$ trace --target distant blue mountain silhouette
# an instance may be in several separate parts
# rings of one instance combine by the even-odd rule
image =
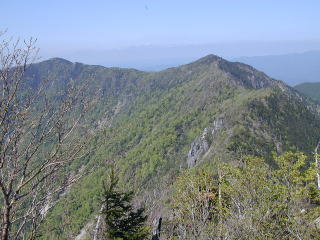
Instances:
[[[270,76],[276,79],[281,80],[292,86],[305,82],[320,82],[320,50],[315,50],[301,53],[282,55],[254,56],[256,57],[243,57],[232,59],[232,61],[237,61],[245,63],[250,65],[264,72]]]

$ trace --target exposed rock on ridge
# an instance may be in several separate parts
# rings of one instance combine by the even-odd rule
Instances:
[[[212,126],[205,128],[201,136],[201,137],[196,138],[192,144],[187,157],[187,162],[188,168],[191,168],[195,166],[199,161],[205,152],[207,152],[211,145],[217,132],[218,131],[223,128],[224,124],[222,119],[215,119]]]

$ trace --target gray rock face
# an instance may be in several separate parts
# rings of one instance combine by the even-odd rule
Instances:
[[[215,121],[214,119],[213,125],[211,131],[212,131],[212,135],[217,131],[223,128],[223,120],[221,119],[216,119]]]
[[[195,166],[199,161],[201,157],[209,148],[211,144],[214,139],[216,132],[223,128],[223,121],[220,119],[215,119],[212,126],[205,128],[201,136],[201,137],[196,138],[192,144],[187,157],[187,162],[188,168],[191,168]]]
[[[191,168],[195,166],[202,154],[208,150],[209,146],[209,145],[206,139],[207,127],[204,131],[204,132],[201,137],[196,138],[192,144],[190,150],[189,149],[187,160],[188,168]]]

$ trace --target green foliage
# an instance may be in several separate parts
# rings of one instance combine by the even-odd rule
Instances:
[[[115,175],[114,168],[111,171],[110,177],[108,182],[104,182],[103,204],[104,208],[102,212],[105,218],[106,228],[105,234],[107,239],[120,240],[140,240],[147,239],[148,235],[148,230],[145,226],[146,216],[144,216],[144,209],[140,208],[135,211],[134,212],[131,203],[133,196],[133,192],[122,192],[117,190],[117,186],[119,179]]]
[[[84,178],[82,182],[72,188],[68,194],[62,197],[59,201],[55,202],[55,207],[49,211],[45,220],[40,229],[38,239],[47,239],[54,240],[70,238],[75,238],[76,236],[85,225],[87,220],[96,215],[97,211],[100,207],[101,194],[103,190],[101,183],[101,178],[104,178],[105,172],[102,169],[90,174]]]
[[[169,232],[171,232],[171,237],[179,237],[179,239],[206,239],[209,237],[217,237],[217,233],[220,231],[221,221],[222,217],[228,215],[228,207],[229,201],[225,194],[225,187],[222,187],[227,183],[216,175],[212,175],[207,171],[202,169],[200,170],[193,170],[187,171],[182,175],[178,177],[174,185],[174,190],[170,198],[170,206],[172,217],[171,215],[172,220],[169,224]],[[221,198],[222,194],[225,198]]]
[[[263,98],[256,98],[248,103],[248,108],[249,114],[243,117],[246,119],[234,129],[234,134],[228,148],[232,151],[240,152],[244,155],[254,155],[266,158],[271,162],[270,153],[273,151],[280,153],[286,151],[301,151],[311,155],[320,134],[320,119],[318,115],[311,111],[309,106],[300,101],[294,101],[294,97],[288,93],[283,93],[278,90]]]
[[[167,226],[169,234],[166,238],[189,239],[207,239],[211,237],[221,239],[227,238],[236,239],[318,239],[320,235],[319,226],[313,224],[320,212],[320,205],[312,201],[314,194],[319,196],[320,191],[315,188],[316,177],[314,171],[315,167],[308,165],[306,156],[300,153],[287,152],[279,156],[274,156],[275,168],[268,165],[264,159],[256,157],[246,157],[234,168],[234,164],[218,164],[215,171],[210,171],[206,169],[187,172],[181,175],[176,181],[174,191],[170,199],[170,206],[172,210],[171,222]]]

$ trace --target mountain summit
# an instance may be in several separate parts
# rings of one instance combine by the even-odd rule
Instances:
[[[202,58],[201,58],[194,62],[194,64],[206,64],[214,62],[217,62],[223,60],[222,58],[218,56],[213,54],[210,54],[206,56]]]

